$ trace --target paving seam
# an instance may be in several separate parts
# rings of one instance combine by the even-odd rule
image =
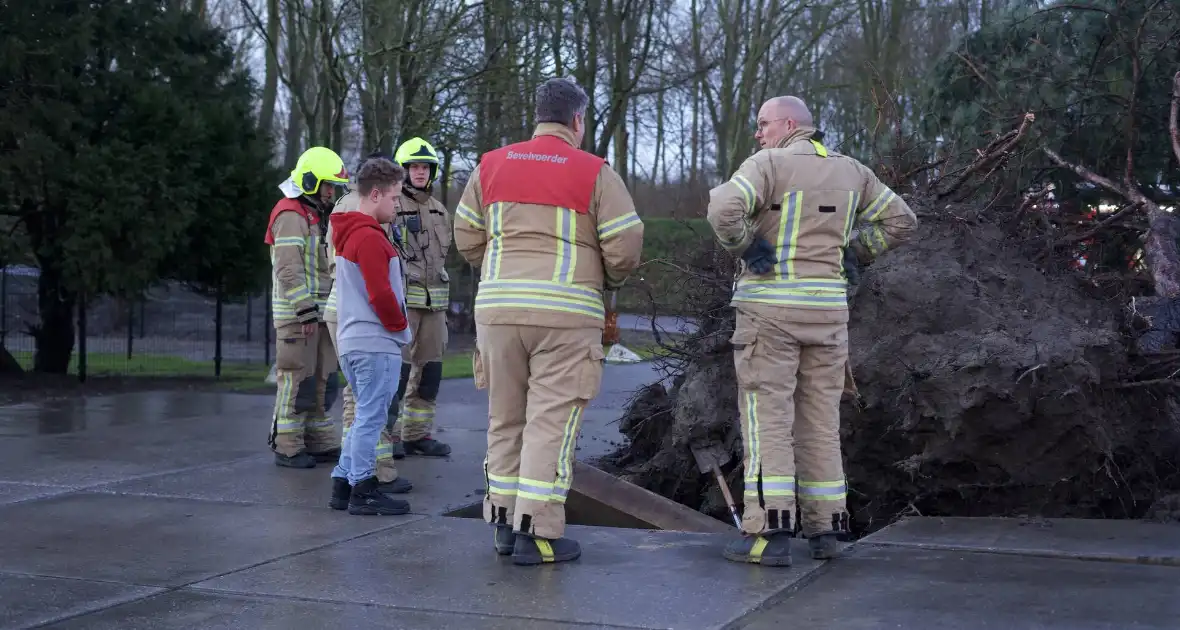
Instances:
[[[782,604],[831,570],[834,562],[839,562],[842,558],[854,554],[857,550],[857,545],[849,545],[843,552],[840,558],[823,562],[818,566],[806,573],[799,579],[773,594],[754,607],[740,614],[723,625],[717,626],[718,630],[740,630],[756,615],[764,611]],[[776,570],[776,567],[759,567],[763,570]]]
[[[947,551],[967,553],[976,553],[1022,557],[1075,560],[1090,562],[1102,562],[1154,566],[1180,567],[1180,557],[1116,555],[1104,554],[1074,553],[1050,550],[1020,549],[997,547],[973,547],[951,544],[908,542],[873,542],[866,546],[918,549],[936,551]]]
[[[98,580],[88,580],[84,578],[71,578],[82,581],[102,582],[127,586],[139,586],[156,589],[156,592],[140,596],[81,612],[62,616],[46,622],[39,623],[27,628],[41,628],[53,624],[101,612],[116,607],[135,603],[151,598],[163,596],[188,588],[197,583],[222,577],[300,555],[320,550],[335,545],[350,542],[371,535],[394,529],[404,524],[421,520],[426,517],[412,519],[383,527],[377,530],[333,541],[302,550],[293,552],[213,575],[207,576],[174,586],[164,587]],[[196,592],[211,589],[188,589]]]
[[[354,606],[358,605],[407,612],[420,612],[439,613],[471,617],[550,622],[572,625],[624,630],[657,630],[663,626],[643,626],[608,624],[546,617],[514,615],[422,607],[348,600],[286,595],[204,587],[189,586],[182,589],[189,592],[219,595],[229,595],[262,599]]]

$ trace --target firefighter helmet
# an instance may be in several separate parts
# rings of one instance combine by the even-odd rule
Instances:
[[[430,165],[430,174],[428,183],[434,182],[438,178],[439,168],[439,161],[436,152],[430,143],[419,137],[414,137],[400,145],[395,154],[395,161],[406,170],[406,178],[409,182],[408,164],[415,163],[425,163]]]
[[[316,194],[320,189],[321,183],[325,181],[336,183],[342,185],[347,185],[349,181],[349,174],[340,156],[329,148],[318,146],[309,149],[302,154],[291,174],[291,180],[303,194],[310,195]]]

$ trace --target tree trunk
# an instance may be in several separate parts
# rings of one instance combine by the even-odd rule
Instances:
[[[35,332],[34,372],[62,374],[67,373],[75,342],[74,317],[77,296],[65,286],[63,274],[54,261],[39,257],[40,273],[38,280],[38,299],[40,318],[40,323]]]

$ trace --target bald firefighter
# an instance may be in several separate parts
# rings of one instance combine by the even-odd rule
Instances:
[[[473,357],[476,387],[489,389],[488,451],[485,462],[484,518],[495,527],[494,548],[521,566],[578,559],[581,545],[565,537],[565,500],[571,486],[577,436],[584,408],[599,392],[603,367],[604,290],[618,289],[640,261],[644,228],[621,178],[601,158],[578,149],[583,139],[588,98],[582,89],[569,79],[550,79],[536,91],[536,118],[539,123],[531,139],[483,154],[456,209],[455,244],[465,259],[482,270],[475,303],[478,345]]]
[[[404,477],[400,476],[393,461],[393,443],[387,427],[380,432],[375,455],[378,490],[383,493],[398,494],[409,492],[413,487],[411,482]],[[333,283],[326,306],[324,318],[334,347],[337,347],[337,288],[335,280],[336,264],[336,251],[332,243],[332,228],[330,224],[327,233],[329,274]],[[355,420],[356,399],[350,385],[346,383],[343,392],[343,409],[342,413],[343,437],[347,435]],[[350,183],[348,193],[339,199],[332,210],[332,214],[352,212],[359,208],[359,198],[356,192],[356,183]],[[390,159],[387,154],[376,152],[369,155],[367,159],[376,158]],[[340,510],[347,508],[347,503],[333,503],[332,507]],[[384,224],[387,235],[391,235],[390,224]],[[400,251],[400,245],[391,239],[396,249]]]
[[[449,305],[449,279],[445,265],[452,238],[451,221],[445,206],[432,196],[432,187],[439,174],[439,160],[433,147],[423,139],[415,137],[402,144],[395,153],[395,161],[407,171],[394,228],[404,246],[407,281],[406,288],[409,325],[413,334],[413,341],[404,355],[398,388],[390,414],[397,417],[393,427],[394,457],[400,458],[403,454],[442,457],[450,454],[452,448],[432,437],[437,395],[441,384],[443,356],[448,339],[446,312]]]
[[[272,308],[276,337],[276,399],[269,442],[274,453],[276,465],[297,468],[314,468],[317,462],[335,461],[339,456],[340,446],[325,404],[327,382],[337,369],[336,353],[322,318],[331,286],[326,254],[327,216],[332,206],[336,186],[348,185],[348,173],[340,157],[326,147],[312,147],[302,154],[288,180],[279,185],[284,197],[271,210],[265,241],[271,247],[272,269]],[[299,391],[309,376],[316,394],[305,412],[296,408]]]
[[[909,238],[917,219],[906,203],[858,161],[826,149],[816,138],[811,113],[799,98],[778,96],[761,106],[755,136],[763,149],[743,162],[731,180],[712,190],[707,217],[722,246],[743,260],[731,304],[738,311],[733,341],[745,455],[743,537],[724,549],[726,559],[776,566],[790,566],[790,539],[797,526],[808,540],[813,558],[832,558],[850,531],[839,436],[839,403],[844,385],[848,347],[845,250],[851,246],[864,264]],[[795,523],[796,496],[801,517]]]

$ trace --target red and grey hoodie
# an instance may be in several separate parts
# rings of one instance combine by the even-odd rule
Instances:
[[[356,351],[400,354],[402,347],[413,341],[406,317],[405,292],[400,259],[384,231],[374,218],[361,212],[333,213],[330,218],[336,267],[337,352],[339,356]]]

